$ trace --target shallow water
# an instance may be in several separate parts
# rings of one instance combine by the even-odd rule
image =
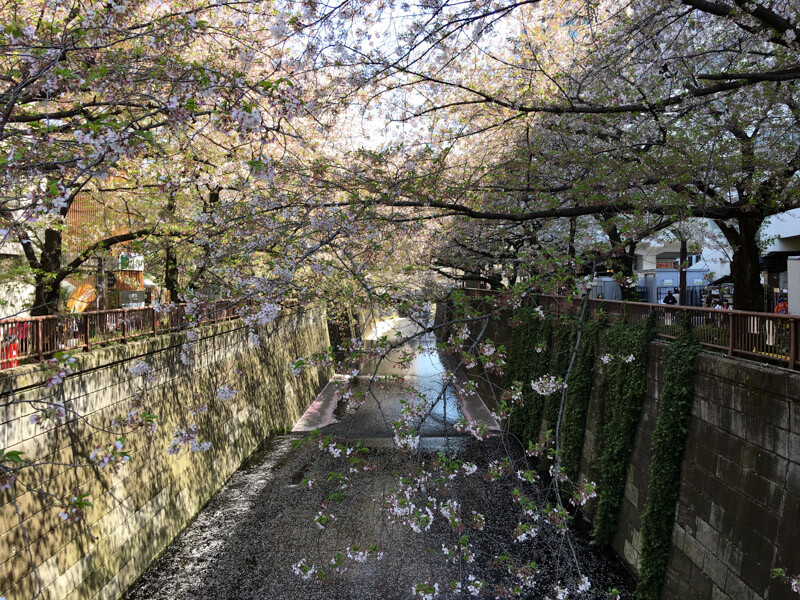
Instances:
[[[435,340],[432,334],[427,334],[393,351],[380,361],[370,361],[361,366],[356,384],[362,388],[369,387],[371,391],[365,401],[356,412],[348,414],[341,410],[337,413],[340,423],[332,427],[331,431],[353,438],[373,438],[394,435],[393,422],[399,419],[403,405],[401,401],[417,400],[417,394],[421,394],[427,401],[430,411],[417,433],[423,437],[443,437],[459,435],[453,425],[462,415],[461,408],[451,385],[446,388],[443,378],[445,368],[435,347]],[[401,331],[407,335],[414,331],[413,323],[405,319],[396,319],[390,331]],[[412,361],[403,364],[403,352],[416,351]]]

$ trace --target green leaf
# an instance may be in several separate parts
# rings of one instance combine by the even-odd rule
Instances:
[[[5,449],[0,449],[0,462],[8,461],[13,462],[19,464],[24,464],[24,460],[20,456],[24,453],[20,451],[10,451],[6,452]]]
[[[106,77],[109,71],[108,66],[99,66],[101,67],[91,68],[85,78],[87,82],[91,82],[97,79],[100,79]]]

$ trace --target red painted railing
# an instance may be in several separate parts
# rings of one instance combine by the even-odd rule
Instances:
[[[0,320],[0,370],[16,367],[20,361],[32,359],[41,362],[51,358],[58,351],[89,350],[94,346],[112,343],[125,343],[138,338],[176,331],[185,327],[191,320],[186,316],[186,304],[178,304],[156,311],[151,307],[94,311],[77,314],[65,314]],[[236,306],[228,302],[202,306],[198,312],[200,323],[212,323],[237,318]]]

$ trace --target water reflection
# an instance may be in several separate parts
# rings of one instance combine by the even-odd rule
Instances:
[[[445,369],[439,357],[433,334],[426,334],[414,338],[379,361],[369,361],[361,366],[357,383],[358,387],[371,385],[371,393],[348,426],[351,435],[376,437],[382,435],[393,435],[392,422],[399,419],[403,400],[407,401],[415,397],[410,388],[434,405],[418,433],[422,436],[440,436],[457,434],[452,424],[461,416],[460,406],[450,386],[443,392]],[[397,339],[397,331],[404,337],[409,337],[421,330],[409,319],[396,317],[379,322],[374,332],[366,339],[366,348],[375,344],[378,337],[386,335],[389,340]],[[409,353],[413,353],[414,357],[409,360]]]

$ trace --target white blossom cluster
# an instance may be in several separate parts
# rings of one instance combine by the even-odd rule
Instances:
[[[433,585],[417,583],[412,586],[412,593],[417,600],[433,600],[440,592],[438,583],[434,583]]]
[[[275,320],[278,316],[280,312],[280,306],[276,304],[265,302],[259,306],[258,310],[253,314],[247,315],[244,320],[247,325],[252,328],[265,325]]]
[[[263,120],[261,114],[257,109],[246,110],[236,107],[231,112],[231,117],[238,125],[241,131],[257,133],[261,131]]]
[[[608,364],[616,359],[628,364],[635,362],[635,355],[631,354],[627,356],[617,356],[610,354],[605,354],[600,357],[601,362],[604,364]]]
[[[481,595],[483,591],[486,586],[485,582],[478,579],[473,575],[468,575],[467,590],[472,596],[477,597]]]
[[[211,448],[211,442],[199,442],[197,438],[198,433],[196,424],[190,424],[185,427],[176,427],[173,432],[173,437],[167,449],[167,453],[173,455],[178,454],[183,447],[188,446],[193,452],[208,452]]]
[[[382,505],[384,511],[389,522],[410,527],[416,533],[421,533],[430,529],[434,519],[435,499],[429,497],[422,500],[426,503],[422,506],[418,506],[414,501],[420,493],[420,488],[406,484],[392,494],[387,495]]]
[[[228,384],[224,384],[218,388],[216,392],[217,397],[220,401],[225,402],[233,398],[237,393],[238,395],[238,390],[232,389]]]
[[[41,406],[36,413],[30,416],[31,423],[40,427],[45,428],[52,422],[57,427],[66,421],[66,410],[63,401],[59,400],[58,401]]]
[[[191,342],[181,345],[180,356],[181,363],[187,366],[190,366],[194,364],[195,342]]]
[[[136,378],[142,376],[147,376],[151,373],[151,369],[150,365],[146,362],[142,360],[138,360],[130,366],[128,370],[132,378]]]
[[[477,439],[482,440],[489,437],[489,428],[484,421],[468,420],[461,416],[454,425],[455,429],[460,432],[467,432],[474,436]]]
[[[548,396],[561,390],[566,389],[567,385],[563,382],[562,378],[551,375],[544,375],[538,379],[530,382],[532,389],[538,394],[544,396]]]
[[[317,572],[317,568],[313,565],[308,565],[305,559],[303,559],[292,566],[294,574],[300,577],[304,580],[308,580]]]

